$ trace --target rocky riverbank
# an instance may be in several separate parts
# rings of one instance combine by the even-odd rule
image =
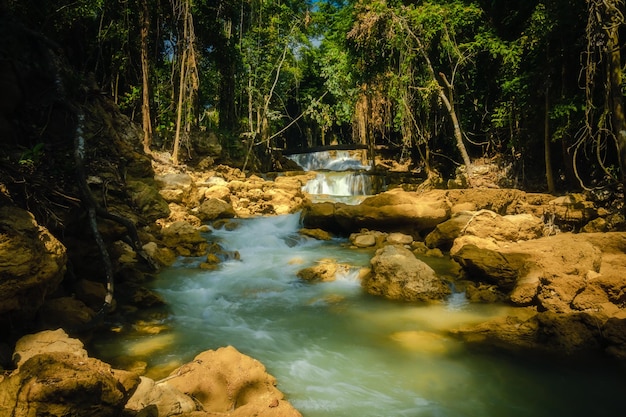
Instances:
[[[406,191],[399,187],[368,198],[359,205],[336,203],[311,203],[301,188],[315,174],[294,172],[267,179],[205,160],[196,167],[174,167],[164,154],[152,156],[149,173],[142,186],[121,187],[131,199],[139,219],[154,218],[154,222],[136,221],[142,248],[132,248],[125,237],[127,231],[114,222],[104,221],[98,224],[107,241],[117,283],[115,308],[109,315],[128,316],[164,302],[141,284],[156,272],[151,268],[170,265],[178,256],[206,256],[201,268],[216,268],[222,260],[238,256],[208,244],[202,233],[208,233],[207,222],[217,227],[230,227],[229,218],[302,212],[303,235],[325,240],[334,234],[347,236],[355,247],[377,248],[369,269],[360,274],[365,292],[405,302],[436,302],[448,295],[450,281],[464,288],[470,302],[511,304],[518,307],[517,314],[453,331],[453,335],[471,344],[520,351],[576,354],[603,351],[621,360],[625,359],[626,232],[603,231],[620,218],[579,195],[559,197],[507,189],[479,189]],[[62,328],[88,340],[89,332],[77,331],[94,322],[107,291],[105,282],[86,275],[68,277],[68,264],[74,270],[97,267],[85,264],[75,252],[83,243],[64,244],[40,225],[29,212],[8,204],[2,207],[2,280],[0,287],[2,319],[30,323],[30,329],[44,331],[18,340],[11,361],[3,361],[7,370],[0,384],[0,411],[62,410],[53,400],[60,391],[74,393],[64,406],[69,410],[88,410],[95,403],[103,403],[102,415],[149,413],[157,409],[161,415],[213,415],[219,412],[245,416],[253,406],[265,415],[299,415],[275,388],[275,382],[258,363],[230,348],[202,354],[194,362],[174,370],[163,382],[139,375],[146,370],[133,364],[127,371],[117,370],[87,355],[80,342],[55,329]],[[232,380],[243,387],[250,385],[261,387],[257,394],[245,393],[259,400],[243,400],[212,382],[200,383],[192,376],[193,388],[174,382],[202,362],[210,368],[195,370],[209,378]],[[439,277],[417,257],[450,255],[459,265],[459,277]],[[338,266],[330,263],[321,269],[302,270],[299,276],[310,281],[331,279]],[[83,372],[96,378],[88,383],[79,378],[69,387],[63,372]],[[24,386],[49,379],[54,373],[56,382],[24,396]],[[41,353],[24,354],[22,346],[30,340],[36,345],[52,346]],[[87,394],[103,384],[113,384],[108,397]],[[92,189],[97,190],[105,173],[92,172]],[[14,349],[10,340],[5,341],[4,352]],[[96,375],[106,375],[106,381],[98,381]],[[253,381],[242,379],[244,375],[252,375]],[[219,398],[207,393],[223,392]],[[112,198],[110,207],[120,203]]]
[[[361,272],[364,290],[378,296],[410,302],[437,302],[448,295],[450,282],[465,289],[470,302],[496,302],[514,305],[519,313],[452,332],[470,344],[518,351],[607,354],[622,361],[626,356],[626,254],[626,233],[613,231],[624,222],[623,217],[578,193],[559,197],[510,189],[406,189],[401,185],[352,205],[340,203],[312,203],[301,187],[316,174],[296,171],[264,176],[245,173],[223,161],[218,138],[211,134],[204,138],[206,154],[196,156],[193,165],[172,166],[166,153],[143,154],[140,131],[104,98],[91,94],[84,107],[84,124],[63,134],[85,135],[84,184],[77,184],[71,170],[58,172],[58,165],[50,163],[45,175],[61,175],[36,189],[43,176],[32,176],[26,201],[13,172],[2,170],[0,180],[0,320],[2,327],[0,364],[5,370],[0,383],[0,410],[8,415],[39,413],[89,415],[156,415],[215,415],[296,415],[259,364],[230,348],[203,354],[185,368],[185,373],[201,363],[224,363],[223,367],[192,371],[228,382],[227,386],[259,386],[254,394],[243,388],[241,396],[209,381],[191,387],[174,384],[183,372],[176,369],[166,384],[145,377],[145,364],[131,363],[123,372],[86,355],[77,338],[87,341],[105,322],[130,323],[151,333],[161,331],[146,312],[165,302],[144,286],[161,267],[171,265],[177,257],[206,257],[200,268],[219,268],[219,262],[239,255],[207,243],[208,223],[216,227],[232,227],[228,219],[302,212],[303,234],[322,240],[338,234],[349,238],[354,246],[375,248],[370,269]],[[425,256],[449,256],[459,264],[459,277],[439,277],[418,258]],[[300,272],[301,279],[323,282],[342,266],[330,263]],[[28,332],[41,344],[54,346],[45,352],[26,356],[20,349]],[[96,240],[88,207],[80,204],[81,185],[88,189],[102,245]],[[58,146],[50,157],[55,161],[71,155],[71,147]],[[72,335],[54,333],[59,340],[42,343],[58,328]],[[243,375],[254,375],[254,382],[241,379]],[[164,406],[161,395],[174,398]],[[64,377],[63,375],[85,375],[85,379]],[[208,394],[220,392],[220,398]]]
[[[142,416],[300,416],[275,388],[276,382],[260,363],[230,347],[200,353],[191,363],[171,368],[166,378],[148,378],[145,364],[131,362],[121,370],[90,356],[84,347],[94,332],[130,325],[152,335],[164,329],[149,313],[165,301],[145,287],[161,267],[170,265],[179,257],[206,257],[200,268],[219,268],[219,262],[239,256],[207,242],[208,222],[215,227],[235,227],[228,219],[301,212],[305,235],[322,240],[338,234],[349,238],[355,248],[372,247],[372,266],[360,274],[364,290],[374,295],[409,302],[438,302],[448,294],[450,282],[465,289],[470,302],[511,304],[518,313],[455,331],[452,335],[471,344],[525,352],[592,353],[603,352],[621,361],[626,358],[626,234],[616,231],[625,221],[608,201],[602,205],[580,193],[558,197],[495,187],[494,181],[473,181],[484,189],[428,190],[402,184],[353,206],[339,203],[312,203],[301,187],[316,174],[289,170],[290,161],[280,161],[286,171],[279,174],[244,174],[222,151],[219,137],[207,131],[195,137],[189,165],[172,166],[168,153],[144,153],[140,127],[121,113],[93,82],[79,78],[40,34],[12,27],[10,66],[2,66],[2,80],[20,80],[34,91],[15,89],[3,98],[0,161],[0,395],[0,416]],[[439,277],[417,257],[449,255],[459,264],[459,277]],[[330,262],[298,273],[301,280],[328,281],[343,265]]]

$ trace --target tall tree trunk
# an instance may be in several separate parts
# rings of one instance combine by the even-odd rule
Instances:
[[[143,144],[144,152],[149,153],[152,140],[152,128],[150,110],[149,66],[148,49],[148,40],[150,23],[149,16],[148,0],[142,0],[141,23],[141,56],[142,78],[142,122],[144,135],[143,140]]]
[[[546,87],[545,93],[544,132],[544,153],[546,174],[546,178],[548,189],[549,194],[555,194],[555,186],[552,166],[551,157],[551,144],[549,116],[549,87]]]
[[[445,74],[441,73],[440,74],[447,91],[447,95],[443,88],[439,88],[439,96],[443,102],[447,110],[453,125],[453,129],[457,147],[461,155],[467,170],[468,180],[471,173],[471,161],[463,141],[460,125],[456,112],[453,99],[453,86],[449,83]],[[429,59],[428,64],[430,67],[433,74],[434,72]]]
[[[183,98],[186,93],[185,87],[187,56],[188,26],[189,0],[184,0],[183,13],[183,39],[181,43],[181,62],[179,78],[179,91],[177,109],[177,117],[175,137],[173,149],[172,158],[174,165],[178,165],[179,161],[180,137],[182,121],[183,105]]]
[[[619,29],[621,25],[613,24],[608,34],[607,48],[609,67],[610,97],[610,102],[613,128],[613,132],[616,136],[620,168],[624,197],[624,211],[626,214],[626,116],[624,108],[624,101],[621,89],[622,85],[622,75],[621,56],[619,38]],[[623,1],[617,0],[611,0],[615,4],[616,10],[621,4],[623,7]]]

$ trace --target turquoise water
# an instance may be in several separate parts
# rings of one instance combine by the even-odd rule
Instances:
[[[358,268],[368,265],[372,251],[350,249],[343,240],[321,242],[299,236],[298,215],[239,220],[240,228],[233,231],[215,230],[206,239],[219,242],[226,250],[239,250],[240,260],[225,261],[215,272],[198,269],[199,259],[185,259],[160,274],[152,286],[168,301],[169,309],[161,321],[169,330],[153,335],[108,337],[93,344],[102,357],[112,361],[132,357],[146,362],[152,375],[190,360],[201,351],[231,345],[262,362],[279,383],[278,387],[305,417],[521,416],[623,416],[626,409],[621,396],[626,393],[624,370],[600,360],[576,361],[524,358],[468,351],[463,344],[447,336],[446,331],[465,324],[478,322],[506,313],[506,307],[467,304],[462,294],[455,294],[445,304],[428,306],[393,302],[365,294],[358,283]],[[334,282],[304,283],[295,276],[299,270],[327,257],[355,267]],[[454,268],[445,259],[433,261],[433,267],[442,274],[453,274]]]

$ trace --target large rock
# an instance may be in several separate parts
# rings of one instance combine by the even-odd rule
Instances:
[[[218,219],[223,218],[232,218],[236,216],[235,210],[233,209],[232,205],[222,200],[215,198],[209,198],[202,203],[198,209],[198,217],[203,221],[209,221]]]
[[[37,333],[24,336],[17,341],[13,355],[13,361],[18,368],[25,362],[32,357],[42,353],[59,352],[70,353],[80,358],[84,358],[89,357],[82,342],[77,339],[69,338],[66,332],[61,328],[56,330],[48,330]]]
[[[139,383],[139,377],[133,373],[113,369],[107,364],[93,358],[88,357],[80,342],[70,338],[61,330],[30,335],[18,341],[15,357],[19,367],[0,381],[0,415],[17,417],[38,416],[80,416],[115,417],[120,415],[128,399]]]
[[[156,411],[152,415],[160,417],[168,417],[196,411],[197,407],[195,401],[189,396],[164,382],[158,382],[146,377],[141,377],[141,381],[137,389],[127,403],[124,409],[138,413],[143,411],[145,415],[150,415],[150,410]]]
[[[215,350],[206,351],[196,356],[194,360],[172,372],[165,383],[181,392],[191,396],[201,404],[203,410],[211,415],[218,415],[244,417],[254,416],[273,417],[301,417],[300,413],[285,399],[283,394],[276,388],[276,379],[267,373],[265,368],[260,362],[242,354],[233,347],[229,346]]]
[[[55,291],[62,280],[66,269],[66,248],[46,229],[38,225],[33,216],[27,211],[12,206],[2,206],[0,210],[0,325],[8,329],[8,322],[18,322],[32,319],[49,294]]]
[[[93,321],[96,316],[96,312],[82,301],[73,297],[66,296],[48,300],[42,305],[38,313],[38,323],[43,328],[54,328],[61,327],[73,329],[81,329],[87,327],[89,323],[93,323]],[[96,311],[102,307],[104,303],[104,295],[98,304]],[[113,305],[116,304],[114,299]]]
[[[350,205],[339,203],[310,204],[303,211],[303,222],[306,227],[320,227],[327,230],[339,233],[347,234],[364,229],[403,232],[410,235],[416,235],[425,230],[431,230],[438,224],[448,219],[450,215],[450,207],[441,194],[407,192],[400,189],[395,189],[365,199],[360,205]]]
[[[457,239],[451,251],[451,255],[465,269],[467,278],[479,282],[485,282],[496,285],[500,291],[509,295],[510,300],[519,305],[536,305],[541,309],[560,313],[572,311],[572,304],[575,297],[586,288],[590,272],[599,272],[601,263],[601,251],[581,235],[567,234],[561,234],[534,240],[511,243],[503,243],[488,239],[482,239],[470,236],[464,236]]]
[[[489,210],[482,210],[474,212],[463,211],[455,214],[448,220],[436,226],[434,230],[426,236],[425,241],[428,247],[449,250],[456,238],[465,235],[470,235],[485,238],[492,238],[499,241],[512,241],[536,239],[543,236],[544,224],[541,219],[531,214],[501,215]]]
[[[187,222],[183,220],[178,220],[161,230],[163,244],[176,251],[178,255],[187,256],[199,256],[205,254],[208,248],[208,244],[205,238],[201,235],[200,230]]]
[[[165,201],[169,203],[175,203],[180,204],[189,199],[194,187],[194,182],[192,177],[186,173],[167,173],[155,176],[155,180],[160,189],[159,192]]]
[[[156,187],[148,181],[130,180],[126,182],[128,193],[131,198],[133,204],[139,211],[143,217],[149,221],[152,221],[169,216],[170,212],[168,204],[161,195]]]
[[[596,315],[589,313],[581,313],[569,314],[549,312],[535,313],[530,310],[522,311],[517,315],[492,320],[472,326],[466,326],[451,332],[468,343],[514,351],[531,351],[564,354],[568,355],[585,352],[598,351],[604,343],[602,333],[602,319]]]
[[[352,269],[350,265],[346,264],[342,264],[333,259],[321,259],[314,265],[298,271],[297,275],[299,278],[309,282],[328,282],[336,280],[338,274],[347,275],[350,271]]]
[[[377,251],[371,261],[372,273],[363,279],[362,284],[369,294],[380,295],[390,299],[410,301],[422,301],[441,300],[451,293],[447,283],[436,275],[435,271],[422,261],[418,260],[410,250],[398,245],[387,245]]]
[[[502,291],[507,291],[509,300],[519,305],[531,305],[515,315],[459,329],[455,333],[467,342],[516,350],[541,350],[560,354],[605,349],[607,353],[620,359],[626,358],[626,311],[623,307],[626,300],[626,233],[601,233],[561,234],[528,242],[506,243],[464,235],[456,240],[451,252],[465,269],[467,278],[495,284]]]

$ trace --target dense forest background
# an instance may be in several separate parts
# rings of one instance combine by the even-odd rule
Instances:
[[[427,1],[373,0],[1,0],[0,12],[5,20],[40,32],[63,52],[81,84],[93,83],[116,102],[120,110],[143,125],[145,150],[168,150],[176,164],[192,158],[198,138],[211,134],[218,138],[226,156],[245,166],[272,170],[272,150],[349,143],[364,144],[430,176],[451,176],[459,166],[471,167],[478,160],[497,160],[512,165],[521,187],[555,191],[621,186],[626,162],[626,119],[624,115],[622,39],[625,24],[624,0],[435,0]],[[0,47],[0,67],[28,65],[15,60],[11,46]],[[33,137],[22,140],[25,151],[34,152],[39,141]],[[254,166],[251,155],[262,163]]]

